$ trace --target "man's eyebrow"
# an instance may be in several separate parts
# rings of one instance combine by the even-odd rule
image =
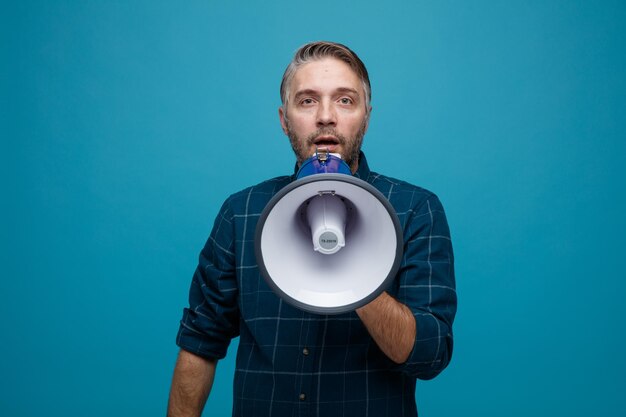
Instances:
[[[338,88],[336,91],[340,93],[351,93],[357,95],[358,95],[358,91],[355,89],[347,87],[340,87],[342,88]]]
[[[305,89],[297,91],[294,97],[296,98],[307,95],[312,95],[314,96],[319,94],[316,90],[310,89]]]

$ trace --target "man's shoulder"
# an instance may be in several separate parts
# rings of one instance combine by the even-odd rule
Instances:
[[[419,206],[429,200],[439,201],[435,193],[427,189],[409,182],[372,171],[371,171],[367,181],[382,193],[392,204],[401,202],[405,204],[409,204],[414,207]]]
[[[274,195],[281,189],[287,185],[293,180],[292,176],[285,175],[272,178],[266,180],[245,188],[230,195],[226,200],[225,205],[235,212],[244,210],[249,213],[252,212],[260,212]]]

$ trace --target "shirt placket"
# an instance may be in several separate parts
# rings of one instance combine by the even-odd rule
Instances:
[[[306,329],[303,333],[300,344],[297,348],[299,352],[300,371],[296,390],[298,405],[298,416],[306,417],[315,415],[315,408],[314,404],[317,394],[317,378],[316,373],[318,368],[320,349],[317,343],[319,336],[319,331],[321,322],[319,316],[309,315],[305,325]]]

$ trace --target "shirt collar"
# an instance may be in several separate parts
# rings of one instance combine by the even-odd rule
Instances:
[[[365,154],[361,151],[360,150],[359,157],[359,162],[358,167],[356,173],[352,176],[354,176],[365,181],[369,178],[370,172],[370,171]]]

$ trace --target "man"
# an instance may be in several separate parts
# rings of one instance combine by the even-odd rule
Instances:
[[[431,379],[449,364],[452,352],[452,324],[456,310],[456,298],[452,250],[446,218],[439,200],[430,191],[372,172],[360,148],[369,123],[371,91],[367,70],[356,54],[342,44],[316,41],[299,49],[284,74],[281,86],[280,122],[295,152],[298,166],[319,148],[340,154],[355,176],[370,183],[386,196],[398,214],[404,235],[404,253],[400,269],[391,287],[370,303],[350,313],[326,316],[304,312],[284,302],[272,292],[260,274],[254,254],[254,232],[259,215],[274,194],[295,179],[295,175],[274,178],[232,195],[224,203],[200,258],[190,291],[190,306],[184,312],[177,339],[180,350],[173,379],[168,410],[168,416],[200,416],[211,388],[217,361],[225,356],[230,340],[240,334],[234,382],[233,416],[416,416],[415,391],[416,378]]]

